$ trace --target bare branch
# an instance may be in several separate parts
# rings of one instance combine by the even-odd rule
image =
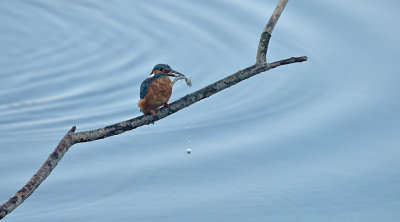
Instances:
[[[153,116],[152,114],[144,115],[128,120],[98,129],[82,132],[74,133],[72,136],[73,143],[88,142],[120,134],[127,131],[134,129],[141,126],[153,123],[197,102],[219,92],[220,91],[230,87],[244,80],[260,73],[279,66],[293,63],[306,61],[308,57],[302,56],[304,57],[294,57],[269,64],[258,65],[254,65],[239,71],[216,82],[185,96],[170,104],[170,108],[163,107],[157,111],[157,116]]]
[[[7,201],[0,206],[0,219],[4,218],[7,214],[11,212],[33,193],[36,189],[50,174],[64,155],[72,145],[71,140],[71,136],[77,127],[73,126],[65,135],[58,144],[53,152],[49,156],[38,171],[32,177],[18,192]]]
[[[272,33],[273,30],[278,20],[288,1],[289,0],[280,0],[277,5],[271,16],[262,33],[260,39],[258,47],[256,60],[256,64],[263,64],[267,62],[267,61],[266,57],[269,43]]]
[[[268,70],[271,69],[275,68],[282,65],[285,65],[293,63],[303,62],[308,60],[308,57],[306,56],[303,56],[299,57],[292,57],[287,59],[281,60],[271,63],[268,64]]]
[[[266,33],[272,34],[272,32],[280,16],[286,5],[288,1],[289,0],[280,0],[278,3],[267,24],[265,27],[263,32],[268,32]]]
[[[71,146],[76,143],[88,142],[120,134],[125,132],[147,124],[153,123],[197,102],[217,93],[259,73],[264,72],[282,65],[306,61],[307,56],[297,57],[293,57],[271,63],[266,63],[266,55],[270,37],[274,27],[288,0],[280,0],[272,15],[264,29],[260,39],[257,55],[257,60],[255,64],[226,77],[201,89],[189,94],[170,104],[170,108],[163,107],[157,111],[157,116],[153,116],[152,114],[139,116],[135,118],[98,129],[87,131],[74,133],[76,126],[71,128],[62,139],[52,153],[37,172],[26,184],[26,185],[7,201],[0,205],[0,220],[12,211],[31,195],[35,190],[48,176]]]

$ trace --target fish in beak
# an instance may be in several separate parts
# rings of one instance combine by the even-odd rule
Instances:
[[[173,70],[172,70],[167,74],[170,76],[175,77],[175,79],[171,82],[171,86],[173,86],[175,83],[176,82],[181,80],[184,79],[187,85],[190,87],[192,86],[191,79],[191,77],[189,77],[177,71]]]

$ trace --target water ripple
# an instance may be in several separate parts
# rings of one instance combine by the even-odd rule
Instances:
[[[398,150],[397,143],[400,107],[398,97],[398,70],[395,60],[399,47],[395,8],[382,3],[362,2],[364,10],[356,10],[362,1],[349,2],[342,0],[328,3],[314,0],[289,2],[275,29],[269,47],[268,62],[295,56],[308,55],[309,62],[280,67],[253,77],[151,125],[98,142],[75,145],[64,158],[63,162],[30,199],[8,217],[10,221],[47,221],[55,216],[61,221],[92,220],[94,214],[99,221],[119,220],[174,221],[188,220],[209,221],[245,221],[249,218],[259,221],[324,221],[328,220],[347,221],[351,218],[364,221],[386,220],[398,215]],[[140,115],[137,105],[140,84],[156,63],[167,63],[175,69],[192,77],[193,88],[178,83],[174,87],[171,102],[254,63],[259,35],[275,5],[274,1],[181,1],[177,3],[162,1],[36,1],[5,1],[0,6],[0,149],[0,172],[7,180],[0,184],[0,197],[5,200],[35,171],[58,141],[71,126],[77,125],[78,131],[98,128]],[[185,154],[189,145],[193,153]]]

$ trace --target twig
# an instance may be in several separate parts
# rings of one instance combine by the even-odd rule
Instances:
[[[35,190],[47,177],[56,166],[63,156],[73,144],[92,141],[120,134],[138,127],[149,124],[164,118],[176,112],[231,86],[260,73],[279,66],[293,63],[302,62],[307,60],[307,56],[289,58],[271,63],[266,63],[266,55],[270,38],[274,27],[278,20],[288,0],[280,0],[272,15],[264,29],[260,39],[257,54],[257,59],[255,64],[226,77],[197,91],[187,95],[170,104],[170,108],[163,108],[159,109],[156,117],[151,114],[141,116],[102,128],[89,131],[74,133],[76,126],[72,127],[62,139],[52,153],[33,177],[28,181],[26,185],[7,201],[0,205],[0,219],[3,218],[12,211],[31,195]]]

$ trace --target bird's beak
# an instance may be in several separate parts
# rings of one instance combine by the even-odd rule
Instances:
[[[180,76],[184,76],[185,75],[177,71],[173,70],[172,70],[167,74],[170,76],[176,77]]]

